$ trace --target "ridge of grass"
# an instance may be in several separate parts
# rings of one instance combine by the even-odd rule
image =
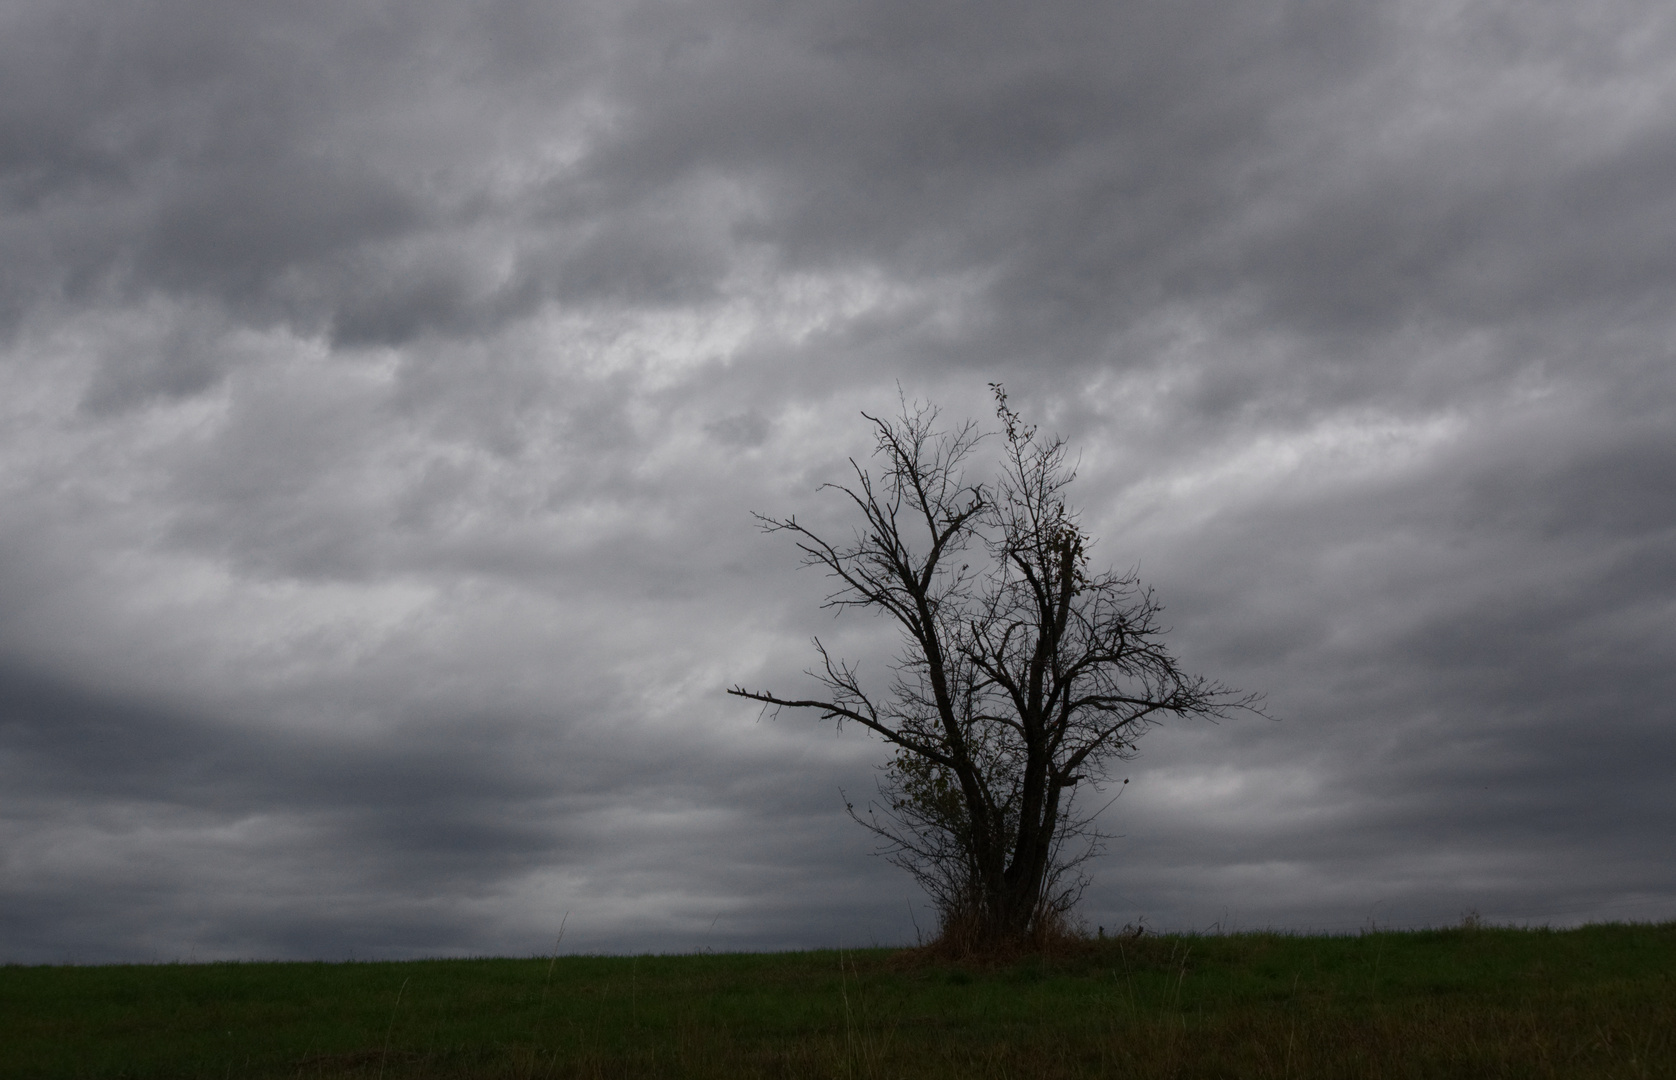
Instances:
[[[0,967],[0,1076],[143,1080],[151,1078],[668,1077],[1676,1077],[1676,923],[1596,925],[1562,931],[1470,927],[1329,937],[1268,933],[1177,935],[1086,942],[1051,956],[951,963],[918,950],[328,963],[230,963],[84,967]]]

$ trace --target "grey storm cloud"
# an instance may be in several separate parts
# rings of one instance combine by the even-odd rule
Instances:
[[[1676,552],[1676,16],[1657,3],[1230,2],[977,4],[842,2],[264,4],[161,0],[121,5],[23,0],[0,11],[0,960],[457,955],[565,949],[783,947],[911,939],[919,901],[842,812],[871,791],[879,745],[790,716],[758,718],[720,693],[735,681],[790,691],[821,639],[881,673],[893,644],[882,622],[820,612],[824,583],[752,523],[758,510],[847,531],[842,507],[816,492],[869,450],[861,413],[932,399],[952,418],[988,415],[987,382],[1079,451],[1078,497],[1102,558],[1156,585],[1188,666],[1266,696],[1276,717],[1153,731],[1104,821],[1112,834],[1085,909],[1091,922],[1351,928],[1368,923],[1671,917]]]

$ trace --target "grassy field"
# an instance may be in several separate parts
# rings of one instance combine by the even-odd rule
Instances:
[[[0,968],[0,1077],[517,1077],[1676,1077],[1676,924],[1595,926],[1566,931],[1474,929],[1320,937],[1260,933],[1096,942],[1074,955],[987,966],[931,963],[894,951],[309,964],[282,963]]]

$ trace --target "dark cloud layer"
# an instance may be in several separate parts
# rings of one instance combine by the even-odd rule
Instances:
[[[821,583],[750,525],[752,509],[848,527],[813,490],[868,447],[857,413],[892,408],[899,391],[982,417],[989,380],[1081,451],[1080,497],[1104,558],[1157,584],[1191,665],[1267,696],[1278,717],[1154,731],[1115,806],[1087,913],[1092,922],[1350,928],[1486,917],[1539,921],[1671,917],[1676,566],[1676,303],[1676,18],[1656,4],[1196,2],[1174,4],[612,3],[236,4],[157,0],[133,5],[15,2],[0,14],[0,960],[449,954],[548,949],[567,913],[565,947],[626,950],[902,941],[915,894],[842,815],[839,790],[864,795],[879,747],[790,716],[760,721],[719,694],[732,681],[794,685],[812,633],[881,668],[891,643],[880,623],[819,614]]]

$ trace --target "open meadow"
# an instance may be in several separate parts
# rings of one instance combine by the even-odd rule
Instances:
[[[0,968],[0,1076],[33,1078],[424,1077],[1676,1077],[1676,923],[1592,926],[1564,931],[1477,928],[1323,936],[1252,933],[1095,941],[1058,956],[955,965],[896,949],[755,954],[322,963],[238,963]]]

